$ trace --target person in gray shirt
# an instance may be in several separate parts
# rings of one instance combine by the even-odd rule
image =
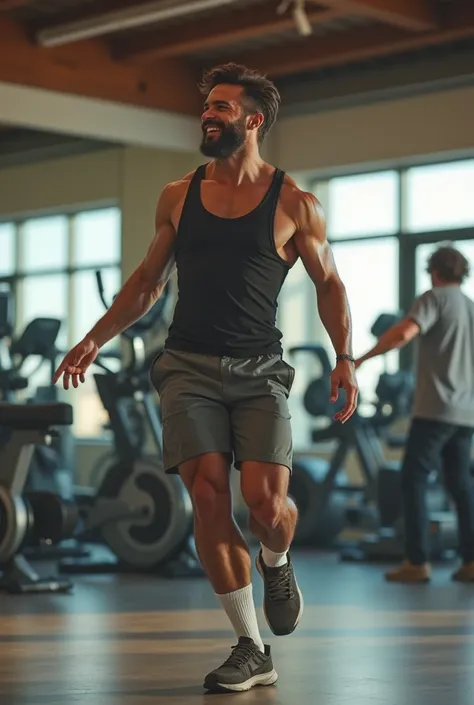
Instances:
[[[462,565],[452,576],[455,581],[474,582],[474,484],[470,474],[472,438],[474,431],[474,302],[462,292],[461,285],[469,273],[469,263],[461,252],[452,247],[442,246],[429,257],[427,270],[431,276],[432,288],[417,298],[407,316],[381,336],[374,347],[355,362],[358,369],[366,360],[404,346],[418,336],[417,373],[412,418],[401,470],[401,483],[405,531],[405,560],[399,568],[386,574],[387,580],[397,582],[427,582],[431,576],[429,561],[429,525],[426,498],[428,477],[434,467],[442,466],[445,485],[455,505],[458,520],[459,546]]]

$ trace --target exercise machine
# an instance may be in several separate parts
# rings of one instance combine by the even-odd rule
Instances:
[[[319,365],[320,373],[307,387],[303,401],[305,409],[314,419],[332,420],[326,427],[314,429],[311,435],[313,448],[316,452],[318,444],[336,442],[336,448],[330,462],[311,454],[294,457],[289,492],[299,507],[299,519],[294,541],[296,545],[304,545],[322,548],[330,548],[347,521],[348,505],[352,502],[358,508],[368,507],[375,497],[377,467],[367,440],[368,429],[362,418],[356,413],[344,426],[331,418],[345,405],[345,392],[341,390],[336,404],[330,403],[330,375],[332,369],[326,349],[319,345],[294,346],[289,352],[292,357],[302,353],[309,354]],[[364,480],[362,484],[350,484],[343,466],[348,454],[353,449],[357,453]]]
[[[0,573],[0,588],[15,594],[69,592],[72,587],[71,582],[55,576],[41,579],[23,554],[23,549],[32,543],[43,541],[55,544],[73,535],[78,521],[77,507],[74,503],[51,492],[24,492],[34,450],[39,444],[48,443],[55,432],[55,427],[72,425],[72,407],[66,404],[23,405],[1,402],[0,407],[0,424],[4,433],[4,441],[0,451]]]
[[[398,556],[402,550],[401,528],[400,463],[386,460],[382,443],[399,446],[399,438],[393,438],[390,432],[395,421],[407,415],[410,411],[414,383],[412,374],[404,371],[393,373],[383,372],[378,380],[374,412],[371,416],[362,416],[358,409],[344,426],[331,418],[342,408],[346,400],[342,389],[337,404],[330,404],[330,375],[332,370],[326,350],[317,344],[293,347],[289,355],[310,354],[319,365],[320,373],[307,387],[303,401],[307,413],[315,419],[331,420],[327,426],[313,430],[311,435],[314,453],[295,457],[289,491],[299,507],[299,521],[295,536],[295,544],[322,548],[341,547],[341,556],[347,560],[378,555],[382,558]],[[452,515],[448,510],[445,493],[433,474],[429,496],[429,503],[432,519],[433,555],[442,555],[453,546]],[[350,453],[355,453],[362,476],[362,483],[358,485],[349,482],[343,467]],[[372,332],[378,337],[401,318],[401,314],[383,314],[373,323]],[[329,462],[315,455],[321,444],[333,442],[336,446]],[[348,539],[355,534],[358,540]]]
[[[150,359],[145,356],[144,335],[161,316],[166,301],[157,301],[156,308],[122,334],[122,338],[128,345],[128,363],[118,372],[112,372],[103,359],[97,359],[95,363],[101,371],[94,374],[97,391],[109,418],[109,426],[113,432],[114,447],[112,453],[103,458],[104,467],[97,490],[76,491],[76,499],[80,507],[82,526],[77,538],[83,541],[99,532],[102,541],[112,552],[111,560],[66,559],[59,564],[64,573],[124,571],[152,572],[169,577],[195,577],[204,575],[196,553],[193,537],[193,514],[191,500],[179,476],[165,474],[162,463],[162,432],[161,421],[150,377]],[[101,297],[105,303],[100,272],[97,272],[97,282]],[[153,454],[147,454],[145,448],[148,437],[152,440]]]
[[[400,370],[394,373],[382,372],[375,391],[377,398],[374,415],[365,421],[369,435],[370,446],[377,468],[375,505],[377,521],[376,526],[367,531],[354,511],[349,517],[351,526],[349,531],[341,533],[339,540],[341,560],[349,561],[382,561],[399,560],[404,557],[404,546],[401,487],[401,463],[397,461],[387,462],[382,445],[402,450],[406,437],[391,432],[393,422],[409,415],[413,399],[415,380],[412,371]],[[457,546],[456,522],[443,486],[439,481],[438,468],[433,467],[429,480],[427,498],[430,526],[430,552],[433,560],[442,560],[453,556]],[[403,313],[393,314],[386,313],[379,316],[371,328],[372,334],[377,338],[401,319]],[[348,536],[353,529],[355,536],[361,529],[361,536],[351,540]]]

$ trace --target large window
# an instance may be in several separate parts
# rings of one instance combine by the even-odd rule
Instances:
[[[17,222],[0,224],[0,280],[9,284],[14,294],[16,335],[20,334],[29,322],[40,316],[54,317],[62,322],[57,342],[58,360],[85,335],[104,312],[97,290],[95,275],[97,268],[102,271],[107,294],[111,299],[121,285],[121,233],[120,212],[116,207],[69,214],[33,218]],[[94,437],[100,435],[106,418],[96,392],[93,378],[90,374],[87,382],[76,390],[69,391],[63,398],[74,405],[74,434],[79,437]],[[38,386],[49,385],[51,370],[46,363],[38,367],[39,360],[29,359],[22,371],[29,379],[28,395],[33,395]],[[117,349],[117,341],[112,341],[104,350]],[[111,366],[115,368],[118,361],[111,361]]]
[[[331,240],[396,234],[399,224],[398,174],[395,170],[377,173],[335,178],[330,180],[327,185],[327,201],[325,205],[328,227],[328,236]]]
[[[405,229],[410,232],[436,231],[474,226],[474,159],[465,161],[411,168],[406,173],[406,216]]]
[[[399,306],[399,245],[397,235],[400,229],[400,175],[395,169],[373,173],[339,177],[317,184],[315,191],[324,208],[327,222],[327,235],[331,244],[337,268],[346,288],[352,316],[354,355],[360,356],[376,343],[370,332],[372,325],[381,313],[397,311]],[[361,400],[370,403],[374,400],[377,381],[382,371],[396,369],[398,365],[398,353],[394,352],[386,356],[369,361],[358,372]],[[371,413],[372,408],[365,405],[360,408]]]
[[[398,289],[398,240],[394,237],[373,240],[338,242],[333,245],[334,256],[339,273],[345,285],[352,315],[354,353],[356,357],[362,355],[375,344],[376,340],[371,334],[370,330],[377,317],[384,312],[392,313],[398,309],[399,294]],[[398,367],[398,353],[392,352],[384,357],[374,358],[361,367],[357,374],[361,392],[361,401],[371,401],[379,376],[384,370],[395,371]]]
[[[380,313],[408,311],[417,295],[431,286],[430,279],[425,270],[428,256],[442,242],[450,241],[464,253],[471,263],[473,272],[463,290],[474,299],[474,158],[452,162],[321,179],[310,186],[322,205],[327,219],[327,233],[339,272],[347,290],[352,315],[354,352],[357,357],[376,343],[369,330]],[[303,268],[299,264],[283,289],[280,304],[280,322],[286,346],[311,342],[326,345],[331,357],[334,351],[327,335],[320,325],[314,289]],[[358,376],[362,398],[370,402],[375,396],[375,389],[379,375],[385,369],[392,371],[398,367],[409,368],[413,365],[413,346],[369,361],[359,369]],[[297,373],[292,405],[302,407],[302,393],[312,374],[302,357],[296,361]],[[303,420],[304,412],[298,415],[298,434],[303,427],[307,446],[309,419]]]

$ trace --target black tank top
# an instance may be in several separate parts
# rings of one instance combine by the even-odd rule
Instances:
[[[194,174],[188,190],[178,228],[175,252],[178,280],[178,299],[166,343],[167,348],[225,357],[248,357],[281,352],[281,333],[276,326],[277,299],[290,267],[277,253],[274,236],[274,220],[280,192],[286,174],[280,170],[276,170],[270,187],[261,203],[251,212],[241,217],[230,219],[215,216],[204,208],[201,198],[201,183],[205,176],[207,165],[201,165]]]

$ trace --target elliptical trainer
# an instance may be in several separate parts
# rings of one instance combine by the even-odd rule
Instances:
[[[113,455],[107,457],[107,466],[96,493],[77,492],[76,498],[80,506],[83,526],[78,538],[84,540],[99,529],[103,541],[116,557],[113,561],[63,560],[60,565],[62,572],[75,573],[87,572],[132,571],[154,572],[167,577],[194,577],[204,575],[197,556],[192,535],[193,517],[191,500],[180,478],[174,475],[165,474],[162,465],[162,428],[150,376],[150,361],[145,356],[144,335],[161,319],[169,290],[158,301],[148,314],[121,335],[129,350],[129,362],[118,372],[112,372],[102,357],[94,362],[103,371],[93,375],[101,401],[109,417],[109,426],[113,433],[114,446]],[[154,455],[146,455],[144,448],[148,434],[153,441]],[[97,272],[97,285],[103,303],[107,307],[100,272]]]

